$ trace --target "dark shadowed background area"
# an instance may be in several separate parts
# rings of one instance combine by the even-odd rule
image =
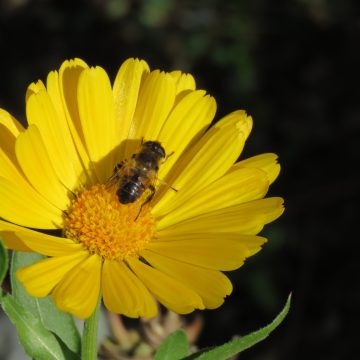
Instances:
[[[359,236],[357,231],[359,190],[360,94],[360,14],[356,0],[281,0],[277,1],[205,0],[192,1],[158,0],[116,0],[64,1],[0,0],[0,105],[23,120],[25,111],[24,98],[27,85],[40,78],[45,79],[48,71],[58,68],[65,58],[81,57],[89,64],[103,66],[113,79],[121,62],[128,57],[139,57],[147,60],[152,69],[159,68],[166,70],[180,69],[194,74],[199,88],[204,88],[217,99],[218,107],[217,118],[239,108],[246,109],[254,118],[254,128],[245,151],[245,157],[265,152],[279,153],[282,170],[280,177],[271,189],[270,195],[283,196],[286,201],[286,213],[263,232],[270,240],[262,252],[247,261],[246,266],[231,274],[235,291],[219,310],[205,312],[205,330],[199,341],[200,346],[219,344],[230,339],[233,334],[243,335],[267,323],[280,311],[289,293],[293,291],[293,305],[289,316],[268,340],[243,354],[240,359],[263,360],[307,359],[312,355],[318,359],[357,359],[359,334],[356,330],[359,320],[360,290],[358,284],[360,264],[354,239]]]

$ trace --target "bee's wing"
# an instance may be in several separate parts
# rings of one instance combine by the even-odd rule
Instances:
[[[124,160],[120,163],[119,163],[115,166],[113,174],[110,177],[106,182],[106,187],[109,188],[119,183],[124,176],[129,174],[130,170],[130,160]]]

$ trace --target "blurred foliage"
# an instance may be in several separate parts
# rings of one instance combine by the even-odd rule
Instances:
[[[199,86],[208,90],[218,101],[218,117],[238,108],[245,108],[254,118],[254,129],[243,156],[270,151],[280,155],[283,172],[269,194],[285,196],[287,210],[281,219],[267,228],[264,233],[270,240],[263,251],[247,262],[243,269],[230,274],[234,284],[234,293],[220,310],[205,312],[207,331],[201,339],[201,346],[224,342],[234,334],[245,334],[267,322],[279,308],[290,291],[294,292],[293,307],[288,319],[269,341],[246,353],[248,359],[303,359],[315,354],[326,359],[354,358],[355,318],[353,314],[360,301],[360,291],[355,288],[353,275],[359,272],[360,265],[351,243],[357,231],[357,199],[359,195],[359,177],[355,170],[359,158],[360,108],[359,95],[360,72],[359,67],[360,13],[356,0],[281,0],[274,2],[262,0],[197,0],[91,0],[87,1],[1,0],[0,5],[0,105],[24,120],[24,93],[29,83],[40,78],[44,79],[49,70],[57,68],[65,58],[82,57],[90,64],[104,66],[114,78],[121,61],[130,56],[146,58],[152,68],[180,69],[194,73]]]

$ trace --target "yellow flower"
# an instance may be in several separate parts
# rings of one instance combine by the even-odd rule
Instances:
[[[26,112],[28,125],[26,129],[5,110],[0,110],[0,218],[0,234],[9,249],[41,253],[47,258],[17,271],[17,276],[30,294],[36,297],[52,296],[58,307],[83,319],[91,316],[101,291],[106,308],[111,311],[133,317],[151,317],[156,315],[157,307],[154,299],[177,313],[189,313],[195,309],[218,308],[232,291],[232,284],[222,272],[239,268],[246,258],[258,252],[266,239],[257,235],[265,225],[283,213],[282,198],[263,198],[280,171],[274,154],[264,154],[236,162],[252,127],[252,119],[242,110],[233,112],[209,128],[216,111],[216,101],[202,90],[197,90],[193,76],[178,71],[170,72],[151,71],[144,60],[129,59],[122,64],[112,87],[106,72],[100,67],[90,67],[81,59],[63,62],[59,70],[50,72],[45,85],[40,81],[29,86],[26,96]],[[141,208],[149,194],[147,190],[135,203],[121,204],[116,194],[116,187],[108,185],[116,164],[138,152],[143,140],[160,141],[168,156],[159,168],[155,199]]]

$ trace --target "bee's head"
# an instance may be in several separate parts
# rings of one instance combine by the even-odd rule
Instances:
[[[148,149],[150,151],[154,153],[161,158],[165,158],[166,154],[164,149],[160,143],[156,141],[145,141],[142,146],[144,149]]]

